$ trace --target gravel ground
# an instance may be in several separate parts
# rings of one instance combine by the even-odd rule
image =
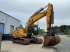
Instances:
[[[1,52],[54,52],[54,49],[52,48],[42,48],[42,44],[34,44],[26,45],[22,45],[14,43],[11,42],[13,41],[2,41],[1,48]]]
[[[60,35],[61,41],[58,45],[55,46],[55,51],[58,52],[70,52],[70,38],[65,36],[66,35]]]

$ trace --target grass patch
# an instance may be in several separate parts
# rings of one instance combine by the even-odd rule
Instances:
[[[66,37],[70,37],[70,35],[66,35]]]

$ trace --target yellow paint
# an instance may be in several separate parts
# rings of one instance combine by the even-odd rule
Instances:
[[[50,32],[51,22],[51,17],[53,10],[53,5],[49,3],[46,11],[45,9],[44,11],[30,17],[28,21],[27,26],[26,25],[25,29],[21,28],[19,28],[13,31],[13,36],[16,37],[23,37],[27,36],[25,31],[26,31],[32,27],[35,22],[39,20],[45,16],[46,16],[46,21],[47,27],[46,25],[47,29],[47,32]]]

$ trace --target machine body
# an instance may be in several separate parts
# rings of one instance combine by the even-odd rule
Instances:
[[[45,47],[46,46],[53,46],[59,43],[60,41],[60,37],[59,36],[55,36],[55,35],[51,26],[52,22],[51,24],[52,20],[53,9],[53,5],[49,3],[47,6],[39,10],[32,15],[29,19],[26,26],[24,27],[26,28],[17,28],[17,29],[13,31],[13,38],[14,36],[13,42],[24,44],[30,44],[30,42],[35,42],[33,43],[41,44],[43,41],[42,39],[34,36],[35,35],[39,34],[37,32],[39,31],[37,29],[39,28],[35,29],[34,23],[42,18],[46,16],[46,22],[47,26],[46,24],[47,30],[47,32],[45,36],[44,35],[44,40],[43,46]],[[47,10],[44,9],[47,7]],[[51,30],[52,30],[52,31],[51,32]]]

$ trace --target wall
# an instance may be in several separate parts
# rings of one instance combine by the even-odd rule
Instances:
[[[1,11],[0,12],[0,23],[4,23],[5,24],[4,29],[4,34],[10,34],[10,27],[11,25],[14,26],[14,30],[17,26],[18,27],[21,25],[19,20],[5,13]]]

